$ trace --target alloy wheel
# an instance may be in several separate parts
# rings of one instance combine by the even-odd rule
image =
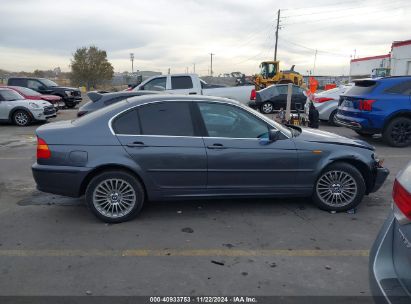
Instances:
[[[402,144],[407,143],[411,141],[411,124],[402,120],[394,125],[391,131],[391,137],[393,141],[397,144]]]
[[[19,111],[15,116],[15,123],[20,126],[24,126],[28,124],[30,118],[29,117],[27,113],[22,111]]]
[[[355,180],[351,175],[344,171],[335,170],[326,172],[318,179],[316,186],[316,191],[319,198],[323,203],[329,206],[334,207],[342,207],[347,205],[351,203],[355,198],[357,194],[358,190],[357,184]]]
[[[273,109],[273,105],[270,103],[265,103],[261,106],[263,107],[261,108],[263,113],[268,114],[272,113]]]
[[[107,217],[112,218],[116,218],[123,217],[132,211],[137,199],[136,193],[134,189],[131,184],[126,181],[122,179],[112,178],[114,179],[107,179],[99,183],[95,189],[93,193],[93,203],[98,212]]]

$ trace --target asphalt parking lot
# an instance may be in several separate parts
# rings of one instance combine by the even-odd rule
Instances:
[[[363,200],[355,214],[345,213],[333,214],[319,210],[306,199],[265,199],[202,201],[150,202],[136,219],[123,224],[111,225],[100,222],[86,209],[82,199],[73,199],[37,192],[31,173],[31,166],[35,161],[35,130],[39,125],[22,128],[10,125],[0,125],[0,295],[255,295],[369,295],[368,276],[368,253],[378,231],[389,211],[392,184],[396,173],[411,159],[411,147],[401,149],[388,147],[377,138],[366,139],[377,148],[377,153],[385,159],[385,166],[392,171],[383,187]],[[321,125],[320,129],[351,137],[360,137],[349,129]],[[56,120],[73,119],[76,114],[76,110],[62,110]]]

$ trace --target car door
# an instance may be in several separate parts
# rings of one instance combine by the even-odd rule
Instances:
[[[27,79],[27,87],[33,90],[41,93],[45,93],[46,92],[46,88],[45,88],[44,84],[39,81],[35,79]]]
[[[206,153],[202,137],[197,135],[197,131],[191,115],[191,102],[183,101],[166,101],[146,104],[137,107],[121,116],[127,115],[126,122],[117,119],[113,120],[113,129],[121,143],[125,149],[148,178],[149,184],[166,196],[186,195],[204,191],[206,186]],[[127,126],[125,131],[116,131],[117,124]],[[130,130],[126,129],[130,125],[134,127]]]
[[[163,77],[158,77],[153,79],[149,81],[145,84],[144,85],[139,87],[139,90],[158,91],[165,91],[167,87],[167,77],[165,76]]]
[[[286,107],[286,104],[288,89],[286,85],[277,85],[277,89],[279,94],[273,97],[271,100],[273,103],[275,111],[276,110],[280,110],[282,107],[285,111]]]
[[[171,76],[171,89],[172,93],[179,94],[183,94],[196,95],[197,93],[196,89],[194,87],[193,81],[191,76]]]
[[[0,91],[0,120],[7,120],[9,117],[9,113],[10,109],[8,105],[7,106],[7,101],[5,99],[2,94],[2,91]]]
[[[297,155],[293,139],[284,136],[279,140],[267,144],[260,138],[267,136],[270,126],[265,121],[246,110],[235,105],[212,102],[199,102],[198,108],[205,127],[207,136],[204,137],[204,143],[206,147],[208,170],[207,188],[210,193],[249,194],[283,194],[292,193],[296,172],[298,168]]]
[[[292,104],[291,108],[292,110],[296,110],[298,109],[301,111],[303,111],[306,100],[306,96],[304,95],[302,90],[300,87],[293,85],[292,90]]]

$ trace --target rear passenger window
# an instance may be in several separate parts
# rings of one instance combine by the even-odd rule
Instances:
[[[193,88],[193,85],[192,80],[190,76],[172,76],[171,79],[172,89],[189,89]]]
[[[349,89],[345,94],[354,95],[362,95],[371,93],[377,85],[377,82],[373,80],[363,80],[361,81],[356,81],[354,86]]]
[[[411,95],[411,81],[406,81],[402,82],[393,86],[392,87],[385,90],[385,93],[396,94],[407,95]]]
[[[9,79],[8,83],[9,85],[18,86],[26,86],[26,79]]]
[[[142,134],[147,135],[157,135],[180,136],[194,136],[194,131],[192,119],[188,102],[160,102],[141,106],[138,111],[141,123]]]
[[[117,117],[113,122],[112,127],[115,134],[137,135],[141,133],[141,132],[138,119],[138,114],[136,110],[131,110]]]

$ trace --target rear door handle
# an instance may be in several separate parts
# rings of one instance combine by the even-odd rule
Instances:
[[[143,143],[145,142],[138,141],[137,141],[130,143],[126,144],[127,147],[145,147],[147,146]]]
[[[196,95],[198,93],[194,92],[189,92],[189,95]]]
[[[227,148],[223,146],[225,145],[219,143],[215,143],[215,144],[207,146],[208,149],[225,149]]]

